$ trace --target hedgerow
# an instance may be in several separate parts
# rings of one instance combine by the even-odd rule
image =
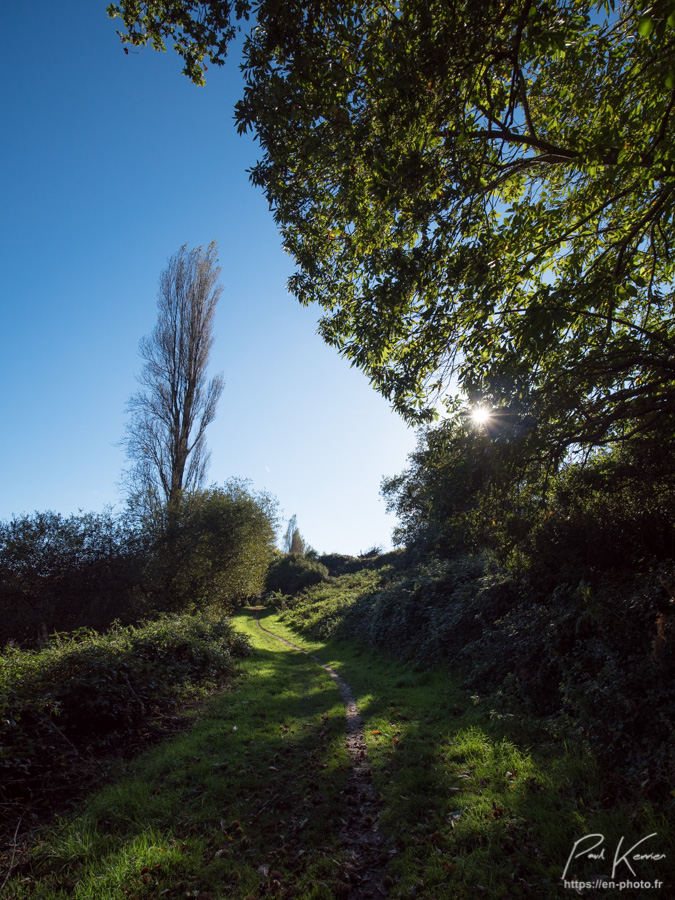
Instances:
[[[319,639],[325,639],[331,636],[347,612],[358,600],[363,600],[381,587],[391,572],[391,567],[384,567],[379,570],[365,570],[351,574],[346,574],[333,579],[332,582],[314,585],[295,595],[287,595],[277,598],[274,605],[281,610],[281,620]]]
[[[223,614],[231,613],[240,601],[262,594],[275,539],[276,501],[264,492],[254,492],[247,481],[232,479],[223,485],[188,493],[169,508],[160,504],[138,509],[132,506],[122,515],[88,513],[66,517],[50,512],[21,516],[0,524],[0,648],[9,640],[25,647],[40,645],[51,631],[70,632],[83,627],[104,631],[116,620],[129,625],[165,613],[183,613],[215,607]]]
[[[295,594],[302,590],[325,580],[328,576],[328,569],[319,561],[299,555],[289,554],[279,556],[271,562],[267,571],[265,586],[266,592],[280,592],[291,595]]]
[[[69,636],[53,635],[47,647],[36,652],[7,647],[0,658],[0,798],[4,801],[33,795],[40,785],[49,783],[77,757],[82,759],[104,755],[124,744],[140,723],[151,728],[159,715],[174,711],[180,703],[215,689],[236,673],[236,660],[249,654],[247,641],[235,632],[226,619],[173,614],[139,626],[115,627],[104,635],[84,628]]]
[[[287,598],[283,622],[316,638],[345,637],[361,640],[425,667],[445,661],[462,668],[467,689],[491,696],[491,702],[509,711],[526,710],[561,721],[567,730],[588,741],[605,762],[618,766],[665,797],[675,781],[675,757],[672,746],[672,723],[675,718],[675,631],[668,585],[675,583],[674,567],[661,566],[632,579],[605,574],[594,582],[566,583],[548,591],[477,556],[450,560],[431,559],[405,572],[364,572],[335,579],[333,583],[312,588],[295,598]]]

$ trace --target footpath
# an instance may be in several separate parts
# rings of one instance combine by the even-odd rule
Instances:
[[[381,807],[372,784],[372,773],[367,751],[363,722],[351,687],[331,667],[316,656],[301,648],[265,627],[258,618],[258,628],[294,650],[308,656],[328,673],[337,686],[345,706],[346,726],[345,747],[349,755],[350,773],[348,784],[345,790],[349,805],[350,813],[340,829],[341,844],[348,855],[345,865],[349,886],[349,896],[358,900],[386,895],[385,869],[390,855],[384,851],[384,840],[379,827]]]

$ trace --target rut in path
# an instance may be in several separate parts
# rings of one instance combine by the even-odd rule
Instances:
[[[376,796],[372,783],[371,769],[368,759],[362,720],[351,688],[333,669],[317,657],[263,627],[258,617],[259,628],[280,642],[308,656],[325,670],[335,682],[345,705],[346,717],[346,746],[350,762],[350,776],[345,793],[351,811],[340,832],[340,837],[348,857],[346,865],[350,884],[344,884],[344,895],[359,900],[384,896],[388,893],[383,884],[386,866],[391,857],[384,847],[384,839],[379,828],[381,805]]]

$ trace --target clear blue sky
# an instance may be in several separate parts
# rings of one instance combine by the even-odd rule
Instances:
[[[124,55],[102,0],[2,0],[0,20],[5,40],[2,57],[2,174],[0,325],[1,519],[38,509],[69,513],[123,503],[118,483],[125,458],[117,443],[124,431],[126,401],[137,388],[138,342],[155,325],[157,279],[169,256],[181,246],[219,242],[224,292],[217,318],[213,370],[224,372],[226,384],[216,420],[207,432],[212,458],[209,481],[221,482],[232,476],[245,477],[277,497],[286,518],[295,513],[303,536],[320,551],[356,553],[378,543],[388,547],[394,522],[378,493],[382,476],[400,472],[416,438],[365,379],[315,334],[319,309],[303,309],[285,288],[292,270],[262,193],[250,186],[246,170],[256,162],[257,148],[252,139],[237,136],[232,117],[241,82],[235,54],[224,69],[210,70],[206,88],[196,88],[180,72],[180,61],[174,52]]]

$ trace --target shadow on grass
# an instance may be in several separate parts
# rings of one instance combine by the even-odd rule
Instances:
[[[190,733],[166,742],[129,764],[126,777],[87,799],[81,814],[49,835],[30,865],[8,882],[9,896],[131,898],[169,897],[236,898],[265,893],[329,899],[344,870],[337,835],[347,807],[343,792],[348,770],[344,739],[344,713],[341,700],[329,677],[311,660],[254,631],[248,623],[256,647],[236,687],[209,701],[201,710]]]
[[[80,817],[49,837],[34,864],[9,883],[10,897],[145,898],[194,896],[206,900],[272,896],[328,900],[345,891],[346,867],[338,834],[349,809],[344,792],[349,768],[344,743],[344,707],[330,676],[310,658],[283,646],[256,626],[257,610],[240,614],[238,626],[250,636],[256,648],[235,688],[207,703],[189,734],[165,743],[130,764],[127,777],[90,798]],[[386,804],[380,824],[396,849],[390,868],[390,896],[439,898],[560,897],[562,873],[575,841],[588,834],[601,833],[606,841],[606,861],[576,860],[568,878],[607,875],[620,837],[627,848],[654,831],[658,836],[647,850],[665,852],[666,826],[645,810],[603,808],[603,782],[591,758],[576,744],[566,746],[535,720],[495,718],[479,699],[471,700],[448,671],[418,672],[372,649],[349,643],[308,641],[280,625],[271,610],[259,611],[265,627],[312,651],[350,684],[364,718],[374,781]],[[672,861],[639,861],[638,877],[669,882]]]
[[[307,644],[351,685],[365,721],[374,780],[386,803],[380,824],[398,849],[389,872],[396,880],[391,896],[455,897],[480,895],[490,897],[560,897],[562,876],[576,841],[592,834],[603,835],[604,859],[575,858],[568,869],[567,880],[611,878],[616,849],[624,838],[618,856],[650,834],[656,835],[637,848],[636,853],[667,854],[673,838],[664,817],[653,813],[648,806],[608,805],[603,779],[591,755],[578,743],[555,736],[544,721],[523,717],[496,717],[480,698],[471,698],[459,686],[459,678],[444,669],[422,673],[369,647],[335,639],[321,646],[313,640]],[[614,874],[614,880],[673,884],[673,863],[669,858],[620,862]],[[277,629],[300,645],[304,639],[272,621],[266,627]],[[586,891],[586,896],[606,896],[606,890]],[[590,848],[590,841],[584,841],[578,851]]]

